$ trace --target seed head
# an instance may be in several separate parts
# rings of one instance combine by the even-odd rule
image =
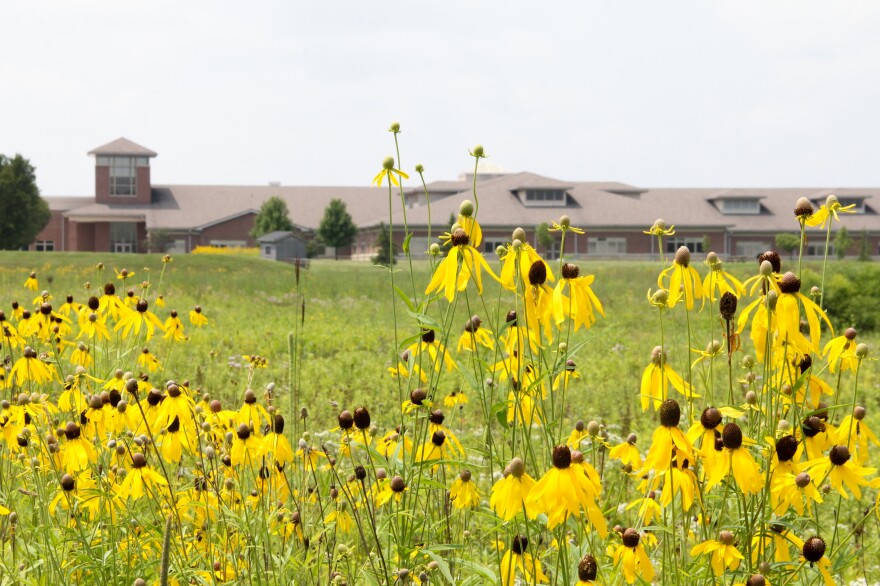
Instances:
[[[776,251],[769,250],[765,252],[758,257],[759,262],[762,266],[763,261],[768,261],[771,265],[772,273],[777,273],[781,272],[781,258]]]
[[[861,406],[856,406],[853,411],[853,417],[858,421],[862,421],[866,415],[866,411],[865,407]]]
[[[561,444],[563,445],[558,445],[553,448],[552,457],[552,462],[554,467],[560,469],[565,469],[571,466],[572,459],[571,450],[567,445]]]
[[[702,426],[706,429],[714,429],[721,423],[722,415],[718,409],[714,407],[708,407],[703,412],[700,419]]]
[[[786,435],[779,438],[776,442],[775,449],[777,457],[780,462],[787,462],[792,460],[796,453],[798,446],[798,442],[793,435]]]
[[[732,422],[724,426],[722,433],[722,440],[725,448],[733,450],[741,447],[743,442],[743,436],[740,428],[736,423]]]
[[[413,390],[410,394],[410,400],[414,405],[421,406],[426,398],[427,394],[423,389],[419,388]]]
[[[445,432],[441,430],[437,430],[432,434],[431,441],[434,446],[440,447],[444,444],[446,440],[446,436]]]
[[[719,536],[719,540],[722,544],[727,545],[732,545],[734,541],[734,535],[729,531],[725,530],[720,532]]]
[[[75,487],[75,481],[74,477],[69,474],[64,474],[61,479],[60,483],[63,490],[68,492],[72,491]]]
[[[476,158],[481,158],[485,157],[484,151],[484,147],[480,144],[476,144],[471,151],[471,155],[475,157]]]
[[[763,575],[759,574],[752,574],[748,579],[745,586],[766,586],[766,580]]]
[[[674,399],[666,399],[661,405],[659,411],[659,417],[661,425],[665,427],[676,427],[679,425],[681,414],[680,406]]]
[[[834,466],[843,466],[850,459],[851,455],[847,446],[843,445],[834,445],[829,452],[829,459]]]
[[[132,455],[132,466],[135,468],[142,468],[146,466],[146,459],[143,453],[137,452]]]
[[[406,488],[406,484],[404,480],[401,476],[397,475],[392,478],[390,482],[390,486],[391,490],[397,493],[401,492]]]
[[[569,263],[565,263],[562,267],[562,277],[565,279],[573,279],[578,277],[579,273],[579,266]]]
[[[525,469],[523,460],[515,456],[508,464],[507,468],[513,476],[517,478],[521,478],[525,472]]]
[[[512,240],[518,240],[521,242],[526,242],[526,234],[524,228],[518,227],[513,231],[512,236]]]
[[[389,156],[388,156],[383,159],[382,165],[383,169],[387,170],[391,171],[390,170],[394,169],[394,164],[395,162],[393,157]]]
[[[451,241],[452,245],[457,246],[465,246],[469,244],[470,240],[468,234],[462,228],[456,228],[452,233],[451,237]]]
[[[861,343],[857,345],[855,352],[856,357],[862,359],[867,357],[869,353],[869,349],[867,343]]]
[[[818,536],[813,536],[804,542],[802,553],[806,560],[812,563],[818,562],[824,555],[826,549],[826,545],[823,539]]]
[[[578,565],[578,576],[579,580],[588,582],[596,579],[598,571],[598,567],[596,559],[592,555],[586,554],[580,561]]]
[[[445,416],[441,410],[437,409],[432,412],[429,417],[429,421],[433,424],[438,425],[442,425],[445,419]]]
[[[464,482],[468,482],[472,479],[472,475],[471,471],[466,469],[462,471],[459,475],[460,479]]]
[[[802,197],[797,200],[794,210],[795,216],[801,219],[805,219],[811,216],[814,212],[812,205],[808,199],[804,197]]]
[[[460,215],[464,217],[468,217],[468,218],[472,216],[474,212],[474,204],[469,200],[465,200],[461,202],[459,210]]]
[[[539,286],[544,284],[547,279],[547,269],[545,264],[542,260],[533,261],[528,273],[528,279],[530,284],[534,286]]]
[[[677,264],[684,267],[688,267],[691,259],[691,253],[689,249],[685,246],[680,246],[675,254],[674,261]]]
[[[370,414],[366,407],[361,406],[355,409],[353,416],[353,420],[356,427],[360,430],[366,430],[370,427],[371,421]]]
[[[721,317],[727,321],[731,321],[734,317],[737,307],[737,296],[728,290],[727,292],[723,293],[720,299],[719,306]]]
[[[624,546],[631,548],[634,548],[639,545],[640,539],[640,535],[638,531],[632,528],[627,528],[623,533],[622,537]]]
[[[779,282],[780,291],[784,294],[792,294],[800,292],[801,281],[793,272],[786,272]]]
[[[805,472],[801,472],[796,476],[795,483],[799,488],[804,488],[811,483],[811,478],[809,474]]]

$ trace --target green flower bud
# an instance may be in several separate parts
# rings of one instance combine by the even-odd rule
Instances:
[[[396,122],[392,122],[389,128],[389,131],[396,134],[400,132],[400,123],[395,121]]]
[[[861,359],[867,357],[869,353],[868,345],[865,343],[861,343],[856,346],[855,353],[856,357]]]
[[[421,164],[417,164],[415,167],[415,171],[420,174],[424,172],[424,166]]]
[[[479,144],[474,146],[471,152],[472,156],[476,157],[477,158],[481,158],[485,156],[484,153],[484,149],[482,145]]]
[[[514,240],[519,240],[522,242],[526,241],[526,234],[524,230],[520,226],[513,231],[512,238]]]
[[[383,158],[383,160],[382,165],[385,170],[392,170],[394,167],[394,158],[390,156]]]
[[[459,213],[464,217],[468,217],[468,218],[472,216],[474,211],[474,204],[469,200],[465,200],[460,203]]]

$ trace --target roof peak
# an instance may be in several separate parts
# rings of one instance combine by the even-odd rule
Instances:
[[[88,152],[89,155],[110,155],[137,156],[156,157],[157,153],[130,140],[124,137],[120,138],[98,147]]]

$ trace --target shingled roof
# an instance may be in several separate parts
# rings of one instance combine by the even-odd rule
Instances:
[[[88,155],[117,156],[133,156],[156,157],[157,153],[147,148],[137,144],[123,137],[118,138],[118,139],[89,151]]]

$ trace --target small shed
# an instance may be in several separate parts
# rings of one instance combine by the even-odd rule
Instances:
[[[265,259],[281,261],[290,261],[299,258],[304,259],[307,257],[306,250],[306,243],[302,237],[290,231],[273,231],[257,238],[260,249],[260,256]]]

